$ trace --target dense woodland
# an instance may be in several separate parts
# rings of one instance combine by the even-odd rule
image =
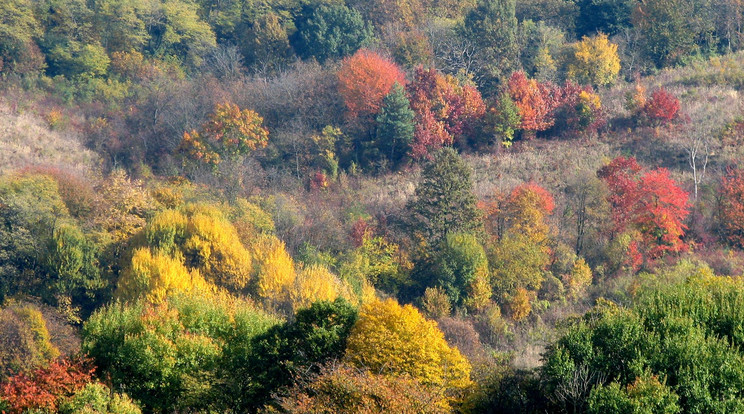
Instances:
[[[651,414],[744,412],[744,106],[744,3],[739,0],[0,0],[0,413],[590,413]]]

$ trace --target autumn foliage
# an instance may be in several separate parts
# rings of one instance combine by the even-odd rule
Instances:
[[[348,340],[347,357],[353,364],[393,376],[411,376],[424,384],[456,390],[464,388],[470,384],[469,374],[471,369],[470,365],[458,350],[449,347],[435,322],[427,320],[411,305],[400,306],[393,298],[384,301],[375,300],[363,306],[360,312],[359,319],[353,328]]]
[[[521,129],[534,132],[546,130],[553,126],[555,119],[551,116],[554,109],[558,106],[556,86],[551,83],[543,82],[539,82],[534,79],[528,79],[525,73],[521,71],[517,71],[512,74],[508,82],[508,90],[511,97],[518,109],[521,119]]]
[[[475,124],[485,113],[485,105],[479,91],[472,85],[464,84],[451,75],[445,75],[433,68],[425,69],[420,66],[415,69],[414,80],[407,86],[411,107],[416,114],[416,127],[412,149],[412,154],[416,159],[428,156],[441,147],[461,140],[473,131]]]
[[[0,400],[4,400],[7,404],[11,414],[18,414],[33,410],[55,412],[61,399],[70,397],[92,380],[94,369],[89,361],[82,359],[62,359],[51,363],[48,367],[37,369],[28,374],[20,373],[10,378],[0,389]]]
[[[642,111],[651,122],[664,124],[669,122],[677,117],[680,109],[680,104],[678,98],[664,88],[659,88],[652,93],[651,98],[646,101]]]
[[[390,91],[396,82],[402,85],[406,83],[404,72],[393,62],[372,51],[365,49],[361,49],[353,55],[344,59],[338,72],[339,90],[351,118],[375,115],[380,111],[383,99]]]
[[[740,247],[744,246],[744,171],[738,168],[730,167],[726,170],[726,174],[722,179],[720,186],[721,196],[721,203],[719,212],[720,216],[719,222],[727,241],[732,244]]]
[[[246,155],[259,148],[265,147],[268,142],[269,131],[263,126],[263,118],[250,109],[241,109],[236,105],[229,102],[217,105],[199,131],[184,132],[180,150],[187,158],[215,167],[224,160],[234,160],[241,156]]]
[[[686,228],[684,221],[689,212],[688,194],[670,176],[669,171],[663,168],[649,171],[644,171],[633,158],[618,157],[599,171],[598,175],[605,180],[610,190],[610,202],[612,206],[615,231],[621,233],[630,230],[637,230],[641,234],[647,258],[657,258],[668,252],[679,252],[687,249],[682,240]]]

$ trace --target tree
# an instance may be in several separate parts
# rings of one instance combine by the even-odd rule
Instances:
[[[13,374],[32,372],[35,368],[43,367],[60,355],[58,347],[54,345],[45,319],[38,307],[28,303],[9,304],[0,311],[0,337],[2,341],[0,348],[0,379],[3,381]]]
[[[482,214],[476,205],[477,201],[473,191],[473,186],[470,169],[462,160],[454,149],[446,148],[439,151],[432,160],[423,169],[420,181],[415,190],[415,199],[408,203],[408,209],[412,215],[412,229],[424,236],[429,244],[435,246],[439,241],[444,240],[447,234],[461,232],[472,232],[482,229]]]
[[[416,158],[431,157],[432,153],[441,147],[451,145],[455,142],[465,144],[466,138],[473,134],[476,123],[485,115],[485,105],[479,92],[475,87],[459,80],[451,75],[443,75],[434,68],[426,69],[420,66],[415,69],[414,79],[408,86],[408,91],[411,101],[411,107],[416,114],[417,127],[414,136],[411,154]]]
[[[529,131],[533,134],[539,131],[543,131],[553,126],[555,120],[553,116],[553,112],[558,105],[556,101],[556,87],[552,83],[540,82],[534,79],[528,79],[524,72],[519,71],[513,73],[508,81],[508,91],[512,100],[517,107],[521,121],[520,128]]]
[[[683,222],[689,213],[688,193],[682,190],[665,169],[661,168],[643,173],[641,168],[633,158],[618,157],[598,172],[599,177],[606,181],[610,190],[610,202],[612,206],[616,232],[621,233],[631,228],[640,232],[643,238],[647,258],[657,258],[668,252],[677,252],[685,250],[686,246],[681,239],[686,228]]]
[[[635,7],[632,14],[632,22],[634,27],[638,29],[641,34],[641,48],[648,59],[659,68],[684,61],[686,57],[695,53],[702,54],[709,54],[715,50],[714,22],[711,16],[711,9],[712,3],[692,0],[677,1],[665,0],[647,0]]]
[[[382,157],[386,158],[391,162],[393,167],[398,166],[409,150],[414,137],[414,112],[411,110],[409,101],[405,94],[405,90],[400,84],[396,83],[389,94],[384,98],[382,108],[377,118],[376,147]]]
[[[695,266],[687,271],[678,266],[670,270],[673,280],[667,280],[663,274],[651,275],[647,282],[639,283],[630,308],[623,308],[608,301],[601,301],[553,344],[545,355],[545,363],[541,370],[541,379],[548,397],[565,410],[580,410],[589,404],[590,412],[668,413],[685,412],[721,412],[744,406],[744,397],[737,391],[744,382],[744,371],[737,362],[744,359],[739,347],[742,337],[732,332],[732,327],[741,323],[741,316],[735,305],[742,293],[742,283],[734,278],[714,276],[708,267]],[[715,379],[709,375],[711,369],[716,371]]]
[[[28,0],[11,0],[0,4],[0,73],[24,73],[42,69],[44,64],[43,58],[35,41],[42,35],[42,27],[33,12],[34,8],[32,2]]]
[[[456,306],[470,305],[473,309],[481,307],[489,300],[491,295],[488,262],[485,251],[474,235],[463,233],[449,233],[446,237],[442,246],[435,255],[430,284],[442,287],[449,297],[450,303]]]
[[[680,107],[679,99],[662,87],[653,91],[651,98],[647,100],[642,108],[642,112],[650,122],[657,124],[667,124],[678,116]]]
[[[355,9],[341,5],[324,5],[311,9],[306,9],[297,24],[297,31],[295,35],[294,47],[300,57],[307,58],[314,57],[322,63],[329,59],[343,58],[354,53],[359,49],[369,44],[374,38],[373,28],[369,23],[365,22],[360,13]]]
[[[505,216],[506,226],[510,232],[523,235],[532,241],[537,244],[544,244],[547,240],[549,228],[546,222],[548,216],[552,214],[555,207],[554,199],[550,193],[542,187],[535,183],[531,182],[522,184],[514,188],[508,197],[505,202]]]
[[[359,318],[349,335],[346,357],[354,365],[395,377],[408,375],[425,385],[429,385],[453,391],[462,390],[470,384],[470,365],[457,349],[449,347],[435,322],[426,320],[418,311],[410,305],[401,306],[391,298],[384,301],[376,300],[364,305],[360,311]]]
[[[142,303],[132,304],[115,303],[98,310],[84,325],[82,350],[95,360],[101,374],[109,378],[114,391],[125,390],[133,398],[142,404],[144,410],[165,412],[183,409],[229,411],[239,406],[224,395],[221,387],[225,384],[244,379],[235,377],[235,363],[252,349],[251,339],[278,323],[277,319],[240,300],[225,295],[208,297],[192,296],[172,296],[160,305]]]
[[[631,26],[631,19],[634,3],[630,0],[581,0],[576,3],[579,7],[579,12],[575,19],[576,25],[576,29],[578,36],[590,36],[600,33],[604,33],[610,36],[620,33],[621,30]]]
[[[216,46],[216,37],[211,27],[199,17],[197,3],[178,0],[157,0],[152,7],[145,8],[143,19],[146,23],[146,27],[149,35],[147,44],[144,48],[153,56],[162,58],[172,56],[193,67],[198,67],[206,53]]]
[[[94,370],[89,361],[81,359],[62,359],[52,363],[47,367],[37,369],[28,374],[20,373],[12,377],[0,387],[0,399],[6,403],[10,412],[19,414],[31,411],[52,412],[56,411],[61,401],[72,396],[92,380],[92,375]]]
[[[204,123],[199,131],[185,132],[181,144],[180,151],[192,160],[209,165],[214,168],[224,160],[234,161],[258,148],[267,147],[269,132],[263,125],[263,118],[250,109],[240,109],[236,104],[228,103],[216,105],[213,113],[209,115],[208,121]]]
[[[319,373],[313,376],[304,384],[297,384],[288,390],[286,394],[279,398],[277,404],[281,412],[291,414],[347,414],[381,412],[432,414],[444,414],[450,412],[449,405],[436,390],[408,377],[391,378],[342,364],[331,364],[322,367]],[[270,409],[264,413],[272,413],[275,411]]]
[[[568,62],[567,75],[580,83],[589,83],[595,86],[604,86],[614,83],[620,70],[620,60],[617,53],[617,45],[610,42],[606,34],[600,34],[590,38],[585,37],[573,46],[574,49],[572,59]]]
[[[236,406],[245,409],[262,407],[280,387],[289,386],[311,373],[318,373],[318,366],[343,357],[351,330],[357,320],[357,309],[344,299],[337,299],[333,301],[318,301],[306,308],[297,311],[294,321],[277,325],[252,339],[250,353],[246,355],[228,355],[235,370],[232,374],[236,379],[230,382],[231,393],[235,396]],[[246,382],[243,377],[252,379]]]
[[[338,72],[339,90],[351,118],[374,116],[378,114],[382,106],[384,97],[389,94],[395,83],[405,86],[405,75],[395,63],[367,49],[360,49],[353,55],[344,59]]]
[[[721,196],[719,210],[719,226],[722,228],[724,237],[729,243],[739,247],[744,246],[744,172],[739,168],[731,166],[726,169],[726,174],[722,177],[720,185]]]
[[[679,396],[655,376],[644,375],[643,377],[637,377],[633,383],[622,389],[616,381],[606,386],[599,386],[593,389],[588,399],[588,412],[594,414],[604,413],[608,412],[633,414],[638,413],[663,414],[673,414],[680,413]]]
[[[518,108],[508,93],[502,93],[499,97],[494,106],[490,107],[486,114],[485,122],[487,130],[492,133],[494,137],[505,147],[510,147],[514,140],[515,136],[521,125],[521,117]]]
[[[141,414],[141,410],[138,405],[131,400],[126,394],[114,393],[105,385],[99,382],[92,382],[87,384],[68,399],[60,403],[59,412],[63,414],[93,413],[98,414]]]
[[[268,12],[256,17],[250,24],[242,35],[240,41],[242,45],[241,51],[246,58],[247,66],[260,73],[274,73],[289,63],[293,56],[287,32],[277,14],[273,12]]]
[[[471,40],[476,47],[476,51],[486,63],[483,68],[484,74],[484,90],[495,93],[495,86],[500,82],[513,70],[517,68],[518,44],[516,38],[517,27],[516,10],[516,0],[479,0],[476,7],[467,14],[460,30],[463,36]]]

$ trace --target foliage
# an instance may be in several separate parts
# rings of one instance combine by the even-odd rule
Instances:
[[[681,239],[686,228],[683,222],[688,214],[688,196],[669,175],[668,171],[662,168],[644,173],[634,158],[618,157],[597,173],[607,184],[610,190],[610,202],[612,206],[616,233],[621,233],[629,229],[635,229],[641,233],[647,258],[656,258],[667,252],[677,252],[685,250],[686,246]]]
[[[305,16],[297,22],[296,42],[294,46],[299,56],[304,58],[315,57],[318,61],[323,62],[330,58],[343,58],[354,53],[360,48],[369,44],[374,38],[373,28],[365,21],[356,9],[346,7],[342,4],[323,5],[305,12]]]
[[[563,280],[568,296],[575,301],[583,296],[587,287],[591,285],[593,276],[591,269],[586,263],[584,259],[580,257],[574,264],[571,272],[563,275]]]
[[[504,211],[506,226],[512,233],[523,235],[536,244],[545,244],[549,235],[549,227],[547,223],[547,218],[552,214],[555,207],[555,203],[551,194],[542,187],[533,182],[529,182],[520,185],[514,188],[505,201],[505,207]]]
[[[55,412],[61,400],[72,396],[90,382],[94,370],[86,360],[61,359],[52,363],[47,367],[36,369],[29,373],[20,373],[15,375],[2,385],[0,389],[0,397],[7,405],[10,413],[22,413],[34,410],[45,412]]]
[[[187,157],[201,163],[215,167],[223,161],[233,161],[239,158],[267,145],[269,132],[263,125],[263,118],[250,109],[240,109],[236,104],[228,103],[216,105],[214,111],[209,116],[209,120],[202,125],[200,131],[184,132],[183,139],[180,149]]]
[[[740,247],[744,246],[744,203],[744,175],[741,169],[733,167],[729,167],[721,180],[720,189],[721,195],[719,224],[723,230],[726,240],[730,243]]]
[[[596,413],[615,407],[624,412],[722,412],[739,409],[744,404],[739,388],[744,379],[744,373],[737,362],[743,358],[739,348],[741,337],[736,331],[741,322],[741,313],[737,304],[741,301],[742,286],[739,280],[699,272],[679,281],[642,285],[637,291],[634,309],[625,309],[608,302],[602,302],[577,323],[548,350],[542,372],[549,396],[557,403],[569,409],[579,409],[589,402]]]
[[[515,135],[520,128],[521,124],[521,116],[518,108],[508,93],[502,93],[499,97],[494,106],[490,107],[487,111],[485,121],[488,131],[492,133],[497,140],[505,147],[510,147],[515,138]]]
[[[539,290],[546,273],[550,258],[545,248],[534,242],[524,235],[507,233],[507,235],[493,245],[488,253],[494,297],[503,303],[507,302],[518,290],[523,288],[532,291]]]
[[[447,294],[450,302],[455,306],[469,305],[475,309],[483,306],[490,298],[490,278],[485,250],[474,235],[465,233],[448,233],[442,245],[435,254],[430,284],[442,287]],[[473,298],[469,293],[478,293]]]
[[[617,45],[610,42],[606,34],[600,34],[593,37],[584,37],[581,41],[574,45],[574,52],[571,60],[569,61],[567,71],[568,76],[583,84],[588,83],[597,86],[604,86],[614,83],[620,70],[620,61],[617,51]]]
[[[654,375],[646,377],[638,377],[634,382],[623,389],[615,382],[605,386],[600,386],[593,389],[589,397],[588,408],[588,413],[603,413],[607,412],[622,413],[632,413],[673,414],[681,411],[678,402],[679,396],[658,380]]]
[[[208,284],[200,274],[198,270],[189,271],[183,263],[179,260],[158,252],[154,254],[147,248],[140,248],[134,251],[131,261],[131,265],[126,269],[119,280],[116,294],[118,298],[127,301],[135,301],[141,299],[156,304],[164,302],[168,296],[181,293],[194,294],[204,294],[212,291],[213,287]]]
[[[355,365],[396,377],[403,375],[408,375],[424,384],[451,390],[462,390],[470,384],[470,365],[458,350],[449,347],[434,322],[426,320],[417,310],[410,305],[401,306],[391,298],[384,301],[376,300],[364,305],[360,311],[359,319],[352,329],[348,342],[346,358]]]
[[[382,108],[384,97],[389,94],[395,83],[405,86],[405,75],[395,63],[367,49],[361,49],[353,55],[344,59],[338,72],[339,92],[344,100],[348,113],[351,118],[371,116],[377,115]]]
[[[115,391],[124,390],[142,404],[143,409],[170,411],[180,407],[221,409],[230,402],[220,401],[219,385],[233,377],[233,358],[239,358],[251,349],[250,339],[277,323],[275,319],[239,300],[226,297],[177,296],[157,305],[141,303],[126,305],[115,303],[97,311],[85,324],[83,330],[83,350],[94,359],[102,374],[107,375]]]
[[[414,113],[411,109],[409,101],[405,94],[405,90],[400,84],[396,83],[388,95],[384,97],[382,108],[376,120],[377,124],[376,137],[374,152],[378,153],[376,158],[386,158],[394,168],[400,164],[405,156],[409,151],[414,138]]]
[[[59,407],[59,413],[64,414],[141,414],[139,406],[130,399],[126,394],[112,393],[110,389],[102,383],[93,382],[85,385],[85,387],[77,391],[72,397],[67,400],[62,402]]]
[[[534,132],[546,130],[552,126],[555,121],[550,115],[558,105],[556,99],[556,87],[551,83],[538,82],[536,79],[528,79],[524,72],[519,71],[513,73],[508,81],[508,91],[512,100],[517,107],[521,121],[520,128],[525,130]]]
[[[39,309],[34,305],[26,303],[9,304],[0,311],[0,338],[2,338],[2,345],[0,349],[0,378],[4,379],[14,373],[29,372],[35,368],[46,365],[60,354],[59,349],[52,343],[49,331],[45,320]]]
[[[278,402],[278,410],[268,409],[263,413],[320,414],[338,413],[343,414],[384,412],[434,414],[441,414],[449,412],[446,402],[437,391],[409,377],[392,378],[340,364],[321,367],[320,373],[310,379],[304,384],[298,384],[288,390],[286,396],[282,396]]]
[[[444,239],[448,233],[479,231],[482,227],[482,215],[476,204],[470,170],[464,163],[455,150],[446,148],[437,153],[434,159],[427,164],[422,172],[421,180],[415,189],[415,199],[408,204],[408,208],[412,215],[414,229],[424,235],[427,241],[433,245]]]
[[[675,119],[679,115],[680,105],[679,100],[672,94],[663,88],[659,88],[652,93],[651,98],[647,100],[642,108],[643,114],[653,123],[666,124]]]
[[[474,43],[483,62],[480,75],[485,78],[485,91],[490,92],[495,92],[495,87],[499,82],[503,82],[508,74],[517,68],[518,43],[516,37],[517,31],[516,0],[479,0],[475,8],[471,9],[465,17],[464,21],[459,30],[465,38],[469,39]]]
[[[462,81],[451,75],[444,75],[433,68],[426,69],[420,66],[416,68],[413,81],[408,85],[408,91],[411,101],[411,107],[416,114],[416,128],[413,143],[411,147],[411,155],[415,158],[431,158],[434,152],[443,146],[449,146],[456,142],[464,144],[466,138],[474,132],[476,124],[485,114],[485,105],[479,92],[474,86]]]
[[[357,319],[357,309],[341,298],[333,301],[321,301],[313,303],[310,307],[297,311],[294,321],[278,325],[255,337],[251,343],[252,347],[247,354],[230,355],[235,371],[230,373],[236,378],[231,384],[236,400],[236,406],[246,408],[258,408],[268,401],[272,395],[282,387],[291,385],[308,371],[317,372],[317,366],[342,357],[346,348],[347,339],[353,326]],[[244,376],[250,380],[237,380]]]
[[[34,15],[32,2],[27,0],[12,0],[3,3],[0,7],[0,39],[0,73],[22,73],[33,72],[43,68],[44,62],[35,40],[42,32],[42,27]]]

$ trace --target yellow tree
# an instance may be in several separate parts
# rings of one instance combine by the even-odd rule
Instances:
[[[327,301],[331,302],[340,297],[341,297],[352,303],[357,301],[349,285],[341,280],[326,268],[319,265],[312,265],[301,270],[297,275],[295,280],[294,287],[289,293],[292,307],[295,312],[299,309],[308,307],[313,303],[319,301]]]
[[[255,270],[257,279],[256,284],[256,293],[262,299],[272,301],[276,303],[286,300],[289,290],[294,284],[296,275],[293,260],[286,250],[284,243],[274,236],[264,236],[253,245],[253,253],[256,260]]]
[[[580,83],[590,83],[596,86],[602,86],[614,83],[620,70],[620,61],[617,51],[617,45],[610,42],[606,34],[600,34],[591,38],[585,37],[573,46],[573,54],[568,63],[567,70],[568,76]]]
[[[453,391],[461,390],[472,384],[469,377],[471,368],[469,363],[457,349],[449,347],[435,322],[425,319],[423,315],[411,305],[402,306],[392,299],[371,301],[362,307],[359,317],[348,339],[347,357],[353,364],[393,376],[409,375],[426,385],[430,385]]]
[[[130,267],[125,270],[119,281],[116,296],[122,300],[133,301],[140,299],[153,303],[162,303],[171,295],[178,293],[205,293],[213,291],[214,287],[205,281],[197,270],[189,271],[180,260],[161,253],[154,253],[148,248],[140,248],[134,251]]]

